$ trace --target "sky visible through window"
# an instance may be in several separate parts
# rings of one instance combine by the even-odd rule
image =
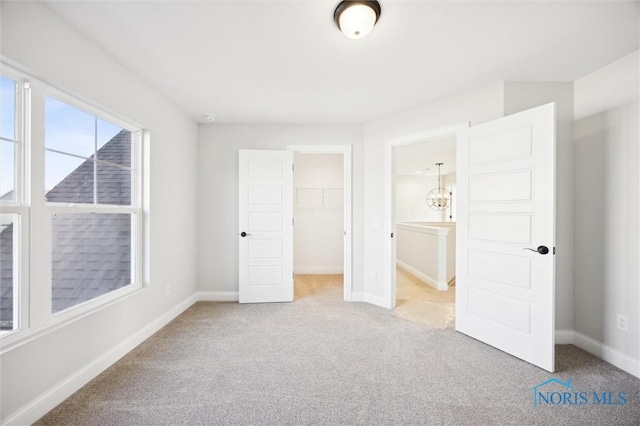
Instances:
[[[4,139],[0,139],[0,197],[3,197],[14,189],[14,158],[15,146],[14,142],[9,142],[15,139],[15,92],[16,82],[3,76],[0,81],[0,137]]]
[[[51,189],[97,151],[123,129],[51,97],[46,98],[46,128],[45,145],[47,149],[65,153],[73,155],[66,155],[48,151],[47,153],[45,179],[45,190]]]
[[[0,136],[9,139],[14,139],[15,117],[15,88],[16,82],[3,76],[0,83],[0,109],[1,113],[0,130]]]
[[[49,150],[54,150],[59,152],[46,151],[45,188],[47,192],[67,176],[123,129],[51,97],[47,97],[45,106],[46,124],[45,146]],[[2,75],[0,82],[0,149],[0,198],[14,189],[15,159],[15,151],[16,129],[16,81]]]

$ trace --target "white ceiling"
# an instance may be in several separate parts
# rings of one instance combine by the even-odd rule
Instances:
[[[435,163],[444,163],[441,167],[441,175],[455,173],[456,169],[456,140],[455,136],[450,136],[434,139],[430,139],[426,141],[398,147],[395,148],[395,175],[402,175],[425,176],[437,176],[439,170]]]
[[[215,114],[218,122],[269,123],[356,123],[386,116],[470,90],[503,81],[573,81],[637,49],[639,44],[638,29],[639,1],[532,1],[413,1],[381,0],[382,12],[380,20],[370,35],[360,40],[348,39],[339,32],[333,21],[333,13],[338,1],[206,1],[80,1],[42,0],[52,11],[123,64],[159,90],[200,122],[204,114]]]

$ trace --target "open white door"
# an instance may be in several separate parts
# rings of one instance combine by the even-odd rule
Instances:
[[[457,232],[456,304],[456,330],[461,332],[551,372],[554,370],[555,218],[555,104],[549,104],[469,128],[458,141],[457,152],[458,215]]]
[[[239,303],[284,302],[293,301],[293,234],[292,230],[293,210],[292,188],[293,184],[293,151],[239,150]]]

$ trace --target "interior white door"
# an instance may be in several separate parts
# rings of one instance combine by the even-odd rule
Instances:
[[[293,301],[293,199],[292,195],[293,179],[293,151],[239,150],[239,303],[288,302]]]
[[[456,294],[456,330],[549,371],[554,371],[555,217],[555,104],[549,104],[469,128],[457,142],[457,188],[458,192]]]

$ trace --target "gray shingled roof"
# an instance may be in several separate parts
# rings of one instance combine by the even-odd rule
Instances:
[[[131,282],[131,219],[129,214],[105,214],[83,213],[79,214],[57,214],[52,221],[52,244],[53,248],[52,269],[53,274],[52,295],[52,312],[57,312],[127,285]],[[102,204],[130,205],[131,174],[129,170],[94,162],[90,160],[85,161],[45,195],[48,202],[93,203],[94,167],[97,163],[97,190],[98,202]],[[2,259],[0,266],[0,329],[12,329],[12,305],[13,291],[12,244],[13,226],[8,226],[0,234],[0,247]],[[130,167],[131,151],[131,133],[123,130],[97,151],[97,159]]]
[[[0,235],[0,325],[0,330],[8,329],[12,329],[13,301],[13,290],[12,286],[13,278],[13,225],[11,224],[4,228]]]

